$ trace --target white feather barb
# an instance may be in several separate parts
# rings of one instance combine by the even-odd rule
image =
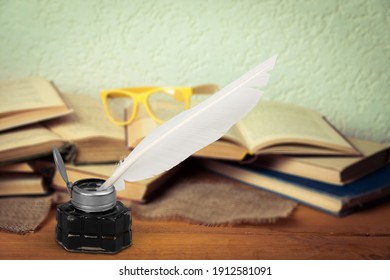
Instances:
[[[276,61],[276,56],[273,56],[238,79],[225,87],[201,103],[194,107],[181,113],[160,126],[142,140],[128,156],[121,162],[113,173],[98,190],[103,190],[113,184],[117,190],[124,189],[124,180],[132,182],[146,179],[170,169],[178,164],[199,150],[222,137],[229,129],[255,106],[260,98],[262,93],[258,88],[263,87],[267,84],[269,76],[268,71],[272,70]]]

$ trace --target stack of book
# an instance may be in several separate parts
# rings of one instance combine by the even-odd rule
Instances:
[[[390,173],[389,156],[390,146],[378,143],[345,137],[324,117],[318,112],[300,106],[268,101],[261,101],[258,105],[219,140],[196,153],[195,156],[203,158],[202,165],[206,168],[228,177],[300,202],[335,215],[345,215],[390,194]],[[136,146],[142,138],[157,126],[142,114],[135,121],[127,127],[127,146],[131,148]]]
[[[51,148],[52,144],[62,146],[63,144],[55,134],[50,134],[47,129],[39,123],[50,119],[63,117],[72,113],[71,107],[66,104],[54,84],[40,77],[10,81],[0,81],[0,88],[1,101],[0,106],[0,197],[31,195],[46,195],[49,191],[49,181],[54,172],[53,167],[48,166],[44,167],[36,161],[27,161],[32,158],[45,155]]]
[[[43,195],[54,190],[66,192],[66,187],[60,176],[55,171],[51,154],[53,145],[57,146],[61,152],[67,164],[69,178],[72,182],[89,177],[102,178],[108,178],[116,163],[129,153],[125,140],[124,129],[111,124],[105,115],[103,106],[99,99],[89,95],[61,93],[52,82],[40,77],[11,81],[0,81],[0,93],[2,101],[0,105],[0,196]],[[128,183],[128,187],[123,191],[118,193],[119,198],[138,201],[145,201],[152,192],[180,168],[179,167],[161,175],[135,183]],[[50,176],[52,183],[48,182]]]
[[[228,177],[273,192],[336,215],[345,215],[367,204],[385,197],[390,193],[389,145],[345,137],[319,113],[313,110],[293,105],[262,100],[248,115],[241,120],[220,139],[194,154],[202,163],[204,167]],[[55,172],[51,155],[53,145],[57,146],[65,159],[69,178],[71,182],[90,177],[105,179],[110,176],[116,163],[129,153],[141,140],[158,126],[142,109],[135,120],[125,128],[112,125],[105,115],[102,103],[96,97],[78,94],[63,94],[50,82],[43,78],[30,78],[16,81],[0,81],[1,100],[0,112],[0,196],[29,195],[42,195],[54,190],[66,193],[66,187],[60,175]],[[128,184],[124,191],[118,192],[118,198],[144,202],[185,164],[181,164],[177,167],[150,179]],[[193,104],[202,101],[203,95],[198,99],[193,99]]]

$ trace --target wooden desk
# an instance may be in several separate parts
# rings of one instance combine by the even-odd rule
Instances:
[[[20,235],[0,232],[0,259],[172,259],[390,259],[390,200],[377,206],[344,218],[333,217],[300,205],[289,218],[273,224],[266,224],[258,226],[212,227],[193,225],[183,222],[133,220],[133,246],[115,255],[75,253],[69,253],[55,242],[55,211],[54,207],[40,230],[35,233],[27,235]]]

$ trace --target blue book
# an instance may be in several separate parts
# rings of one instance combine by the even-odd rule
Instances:
[[[208,160],[203,160],[203,167],[230,178],[240,181],[258,188],[272,192],[294,200],[306,205],[319,209],[338,216],[344,216],[358,209],[367,204],[390,195],[390,163],[367,176],[356,181],[342,186],[291,175],[248,165],[231,162]]]

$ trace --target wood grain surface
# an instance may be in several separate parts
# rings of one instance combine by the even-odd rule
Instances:
[[[26,235],[20,235],[0,232],[0,259],[141,259],[290,259],[390,259],[390,199],[381,204],[342,218],[334,217],[300,205],[288,219],[280,220],[273,224],[210,227],[199,225],[190,224],[183,221],[153,221],[134,218],[133,223],[133,246],[115,255],[76,253],[71,253],[64,250],[55,240],[55,208],[51,210],[50,214],[42,226],[37,232]]]

